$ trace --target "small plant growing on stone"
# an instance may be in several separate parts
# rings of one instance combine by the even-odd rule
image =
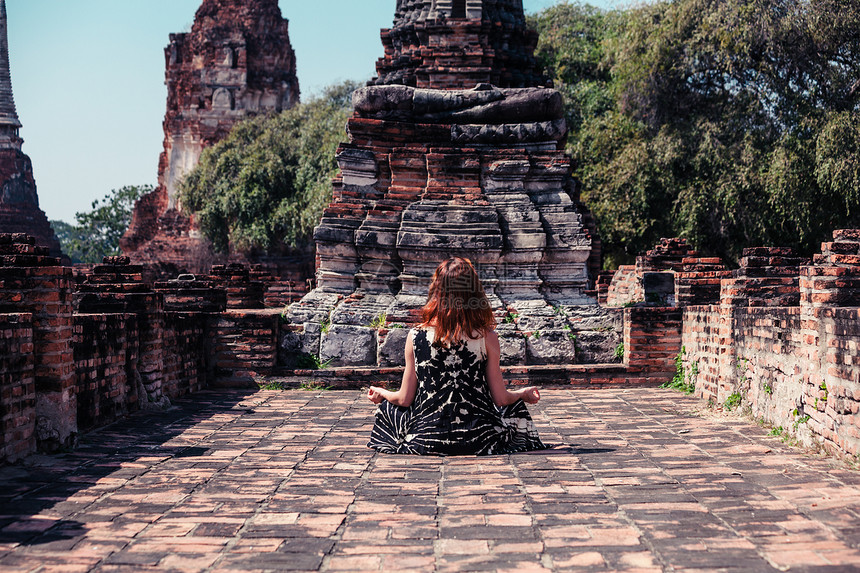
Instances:
[[[620,343],[615,347],[614,354],[615,359],[619,360],[623,360],[624,356],[624,352],[625,348],[623,343]]]
[[[829,396],[829,392],[827,387],[826,382],[822,382],[820,386],[819,385],[819,390],[823,391],[825,395],[821,398],[825,401],[827,401]]]
[[[331,325],[331,323],[330,319],[326,318],[321,321],[320,324],[321,333],[324,334],[328,333],[330,329]]]
[[[800,424],[804,424],[808,422],[811,418],[810,415],[803,415],[795,420],[793,424],[795,430],[798,430],[797,429]]]
[[[541,331],[535,331],[534,334],[535,339],[540,339],[542,335]]]
[[[563,307],[559,306],[553,306],[554,313],[555,315],[559,315],[565,317],[567,316],[567,313]]]
[[[331,389],[331,387],[311,380],[300,383],[299,389],[305,391],[325,391]]]
[[[666,382],[661,387],[680,391],[686,394],[692,394],[695,390],[695,384],[690,382],[684,364],[685,348],[683,347],[675,359],[676,373],[672,380]]]
[[[277,391],[285,390],[286,388],[283,382],[273,381],[269,381],[264,383],[262,382],[258,384],[261,390],[279,390]]]
[[[385,327],[387,320],[387,313],[382,313],[377,316],[373,318],[369,324],[371,328],[379,329]]]
[[[726,410],[730,411],[739,405],[742,401],[742,395],[738,392],[734,392],[728,397],[724,403],[724,406]]]
[[[507,312],[504,318],[503,322],[506,324],[510,324],[515,323],[515,322],[519,315],[516,313]]]
[[[768,433],[769,436],[778,437],[782,436],[784,432],[784,430],[782,426],[776,426],[770,430],[769,435]]]
[[[763,387],[764,392],[768,395],[772,395],[773,393],[773,388],[770,384],[766,383],[765,383]]]
[[[324,361],[321,360],[319,356],[314,354],[305,353],[298,356],[297,364],[298,368],[302,369],[317,370],[328,368],[335,359],[335,356]]]

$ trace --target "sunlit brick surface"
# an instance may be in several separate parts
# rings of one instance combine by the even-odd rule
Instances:
[[[810,570],[847,571],[860,562],[860,474],[833,461],[800,454],[741,419],[699,416],[695,400],[665,390],[545,390],[540,405],[531,408],[540,431],[553,450],[508,456],[440,458],[379,455],[365,447],[374,407],[357,391],[303,392],[201,393],[168,412],[136,416],[88,436],[79,451],[0,470],[0,568],[4,571],[54,570],[71,571],[255,571],[278,570],[331,571],[569,571]]]

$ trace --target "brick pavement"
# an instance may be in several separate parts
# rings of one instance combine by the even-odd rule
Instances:
[[[833,460],[815,458],[789,448],[754,425],[738,419],[695,414],[696,400],[666,390],[546,390],[533,414],[545,440],[558,446],[545,452],[481,458],[428,458],[377,455],[365,447],[374,409],[358,391],[277,391],[202,393],[164,413],[139,415],[87,436],[77,451],[0,469],[0,571],[361,571],[607,571],[853,571],[860,565],[860,474]]]

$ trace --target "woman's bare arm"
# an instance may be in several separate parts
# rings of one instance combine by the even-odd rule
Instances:
[[[486,369],[486,375],[492,399],[497,406],[501,407],[509,405],[521,399],[528,403],[533,404],[537,403],[540,397],[537,387],[528,387],[512,391],[506,389],[500,366],[500,345],[498,335],[495,331],[491,331],[486,334],[486,345],[488,357]]]
[[[405,367],[400,389],[395,392],[381,388],[372,386],[368,393],[368,397],[373,403],[378,404],[384,399],[395,405],[405,407],[409,407],[414,399],[417,389],[417,377],[415,365],[412,337],[410,334],[407,338],[405,350]]]

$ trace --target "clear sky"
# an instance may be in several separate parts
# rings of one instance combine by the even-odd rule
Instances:
[[[13,90],[25,142],[23,150],[32,158],[41,206],[49,218],[73,222],[75,212],[90,210],[91,202],[124,185],[155,184],[163,137],[162,124],[166,103],[163,50],[170,34],[189,30],[201,0],[7,0]],[[290,38],[297,57],[297,69],[303,98],[318,92],[325,86],[345,79],[364,80],[373,76],[377,59],[383,52],[378,30],[392,24],[395,0],[279,0],[283,15],[290,20]],[[525,11],[533,13],[554,4],[559,0],[524,0]],[[617,0],[591,0],[591,4],[606,8],[618,4]]]

